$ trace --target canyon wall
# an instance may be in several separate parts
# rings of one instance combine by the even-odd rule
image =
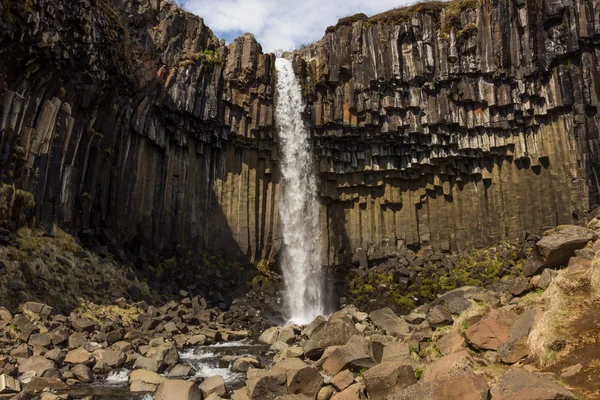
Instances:
[[[600,29],[599,4],[583,0],[548,1],[522,0],[462,0],[453,2],[429,2],[369,17],[361,14],[342,19],[319,42],[295,52],[296,68],[303,79],[319,166],[324,211],[322,226],[328,243],[327,260],[332,264],[352,258],[359,247],[367,249],[373,257],[383,256],[403,245],[445,251],[458,251],[521,238],[557,224],[583,223],[598,202],[598,99],[600,95],[599,37]]]
[[[247,34],[228,45],[216,38],[202,19],[182,11],[170,2],[155,0],[1,0],[0,5],[0,175],[5,183],[16,185],[35,193],[37,218],[50,230],[54,222],[78,236],[90,247],[104,245],[121,257],[143,262],[150,250],[186,248],[196,250],[208,249],[251,261],[269,256],[278,245],[277,201],[278,175],[273,166],[273,130],[274,55],[264,54],[252,35]]]
[[[597,38],[600,28],[597,3],[589,1],[463,0],[423,3],[371,17],[358,15],[341,20],[318,42],[294,53],[295,67],[302,81],[320,180],[321,222],[325,242],[323,260],[331,264],[353,260],[357,248],[367,249],[372,257],[384,256],[402,246],[447,251],[459,251],[517,239],[561,223],[583,223],[598,203],[597,108],[600,91]],[[273,107],[275,82],[274,55],[266,54],[250,33],[227,45],[216,38],[202,20],[163,0],[0,0],[0,174],[3,182],[35,193],[36,215],[48,230],[54,222],[78,236],[89,246],[107,246],[121,258],[144,261],[149,250],[207,249],[249,261],[274,257],[281,242],[278,219],[279,176]]]

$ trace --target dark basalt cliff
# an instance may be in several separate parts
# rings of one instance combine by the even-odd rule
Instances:
[[[37,216],[48,227],[53,221],[79,235],[89,245],[105,244],[114,251],[125,248],[137,255],[140,249],[174,249],[179,245],[196,249],[208,248],[251,260],[269,255],[277,225],[276,196],[277,178],[272,169],[274,56],[264,54],[252,35],[248,34],[228,45],[218,40],[200,18],[184,12],[170,2],[155,0],[1,0],[0,5],[0,131],[0,161],[3,181],[21,186],[35,194]]]
[[[448,3],[424,3],[371,17],[360,15],[340,20],[319,42],[295,53],[295,64],[303,82],[321,180],[324,262],[337,264],[355,257],[357,247],[367,249],[376,258],[405,245],[444,251],[458,251],[516,239],[556,224],[583,222],[598,203],[597,108],[600,89],[597,40],[600,23],[596,3],[578,0],[553,1],[513,0],[507,2],[462,0]],[[249,33],[228,45],[218,40],[200,18],[184,12],[169,2],[156,0],[0,0],[0,165],[2,181],[35,193],[36,214],[47,228],[54,222],[78,235],[88,246],[107,245],[124,258],[136,258],[150,249],[209,249],[251,261],[273,257],[279,245],[277,143],[274,126],[275,56],[265,54]]]
[[[597,110],[600,85],[598,46],[600,20],[596,3],[586,1],[462,0],[453,2],[423,3],[371,17],[360,15],[342,19],[337,26],[329,28],[322,41],[296,52],[298,72],[303,76],[322,179],[321,194],[328,210],[322,224],[328,233],[328,262],[338,262],[358,247],[369,249],[375,257],[405,245],[444,251],[459,251],[515,239],[548,226],[583,222],[598,203],[598,131]]]

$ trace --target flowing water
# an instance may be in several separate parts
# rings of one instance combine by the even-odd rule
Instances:
[[[277,94],[276,119],[278,126],[281,154],[282,191],[280,196],[279,209],[283,232],[283,245],[281,262],[286,288],[286,299],[291,321],[300,324],[310,323],[316,316],[323,314],[325,310],[324,291],[324,276],[320,261],[321,249],[321,239],[319,223],[319,203],[317,199],[317,186],[309,137],[309,132],[301,116],[305,106],[303,102],[301,86],[293,71],[292,63],[288,60],[279,57],[276,61],[277,76]]]
[[[231,372],[231,367],[235,359],[242,357],[252,357],[258,359],[263,367],[270,368],[271,358],[266,356],[269,346],[261,345],[248,340],[234,342],[225,342],[213,345],[190,348],[180,353],[179,363],[191,366],[195,372],[194,377],[208,378],[219,374],[224,380],[227,388],[230,392],[243,386],[245,381],[245,373]],[[89,385],[75,386],[67,392],[76,399],[91,395],[94,399],[103,400],[151,400],[155,397],[150,394],[131,394],[128,389],[128,377],[130,371],[125,368],[119,371],[111,372],[106,379],[97,381]],[[223,359],[224,355],[228,358]]]

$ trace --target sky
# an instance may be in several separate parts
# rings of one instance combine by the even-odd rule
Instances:
[[[335,25],[339,18],[362,12],[370,16],[412,2],[404,0],[267,0],[177,0],[185,9],[203,18],[205,22],[219,38],[225,39],[228,43],[247,32],[253,33],[265,52],[273,52],[277,50],[293,50],[304,44],[312,43],[320,39],[324,34],[327,26]]]

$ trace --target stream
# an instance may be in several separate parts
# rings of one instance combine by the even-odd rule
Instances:
[[[222,377],[229,392],[244,386],[245,378],[245,373],[233,373],[230,369],[236,359],[243,357],[252,357],[258,359],[263,367],[270,368],[271,358],[265,355],[269,349],[268,345],[260,344],[250,340],[226,342],[205,346],[191,347],[180,352],[180,364],[192,366],[196,373],[190,378],[207,378],[218,375]],[[81,385],[73,387],[66,392],[75,398],[91,396],[95,399],[110,400],[151,400],[155,397],[151,394],[138,394],[130,393],[128,389],[128,376],[130,371],[126,369],[110,373],[106,379],[97,381],[89,385]],[[226,361],[222,360],[223,356],[228,356]]]

